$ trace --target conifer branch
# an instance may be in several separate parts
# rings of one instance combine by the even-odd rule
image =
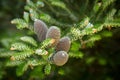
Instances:
[[[37,43],[33,38],[28,36],[23,36],[25,37],[22,37],[19,39],[25,42],[29,43],[36,47],[37,47]]]
[[[33,53],[33,51],[27,51],[23,52],[16,52],[16,53],[12,55],[10,59],[13,60],[19,60],[27,58],[25,57],[30,57]]]
[[[19,42],[20,43],[16,43],[12,44],[10,50],[17,50],[21,51],[30,50],[30,47],[27,45],[23,43]]]
[[[16,60],[14,61],[7,61],[5,66],[9,67],[18,66],[26,61]]]
[[[102,37],[108,37],[112,36],[112,32],[108,32],[108,31],[104,29],[108,28],[111,29],[111,27],[120,27],[120,22],[119,15],[116,15],[117,9],[113,7],[109,10],[107,14],[103,14],[108,10],[107,8],[114,3],[115,0],[104,0],[100,1],[98,0],[92,1],[95,3],[93,4],[88,4],[91,3],[87,0],[83,7],[81,9],[80,7],[77,2],[73,0],[74,4],[78,5],[78,6],[73,7],[75,6],[70,7],[67,3],[71,4],[71,2],[56,0],[41,0],[34,2],[30,0],[27,0],[26,4],[25,9],[26,10],[23,15],[23,18],[17,18],[12,20],[11,23],[16,24],[16,25],[18,29],[22,29],[26,28],[30,30],[36,34],[39,39],[39,42],[37,42],[36,38],[34,38],[30,36],[24,36],[20,38],[20,42],[16,42],[12,44],[10,50],[12,50],[13,51],[4,50],[0,49],[0,58],[6,58],[7,61],[10,57],[10,60],[6,62],[5,66],[10,67],[17,66],[16,71],[17,76],[19,76],[23,75],[25,71],[29,68],[34,69],[35,66],[39,66],[43,68],[46,75],[47,75],[51,73],[52,64],[54,64],[58,66],[63,66],[68,60],[69,56],[74,58],[78,58],[82,59],[87,56],[79,49],[83,49],[87,47],[92,47],[94,44],[94,42],[102,39]],[[96,58],[92,57],[87,57],[86,63],[89,64],[93,62]],[[49,8],[48,11],[42,10],[46,8],[46,4]],[[57,9],[59,9],[62,11],[57,11]],[[50,29],[47,25],[51,26]],[[67,38],[62,37],[65,36],[67,36]],[[44,24],[43,20],[44,21],[46,22]],[[92,9],[91,11],[88,9]],[[77,11],[75,10],[79,10],[79,12]],[[60,30],[61,28],[61,32],[60,34]],[[54,27],[57,26],[59,27]],[[69,44],[71,43],[72,45]],[[69,50],[70,47],[70,52]]]

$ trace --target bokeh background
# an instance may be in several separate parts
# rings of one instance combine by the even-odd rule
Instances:
[[[77,50],[85,53],[86,57],[86,58],[79,59],[81,58],[70,58],[67,64],[63,67],[59,68],[59,67],[55,69],[57,70],[52,73],[56,75],[53,76],[51,73],[51,75],[47,76],[44,76],[44,80],[120,80],[120,41],[120,28],[112,28],[111,33],[112,31],[112,36],[108,37],[103,37],[100,41],[96,41],[94,46],[82,49]],[[23,16],[24,8],[26,1],[24,0],[0,0],[0,48],[4,48],[8,49],[8,48],[14,39],[14,38],[27,34],[24,29],[23,31],[19,30],[14,26],[16,25],[11,24],[11,20],[15,18],[20,18]],[[0,79],[3,80],[27,80],[33,74],[29,75],[29,69],[26,73],[26,75],[24,75],[21,77],[17,77],[15,73],[14,68],[4,68],[4,70],[0,68]],[[117,10],[119,10],[120,8],[120,2],[119,0],[115,0],[117,1],[114,3]],[[76,48],[80,47],[79,46],[76,41],[76,43],[74,43],[75,47]],[[32,80],[43,80],[38,78],[36,79],[29,79]],[[39,76],[39,70],[38,73],[34,74]],[[2,59],[0,59],[2,61],[5,61]],[[77,51],[76,52],[77,54]],[[1,65],[1,62],[0,63]]]

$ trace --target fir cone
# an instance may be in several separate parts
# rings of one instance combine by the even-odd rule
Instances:
[[[46,34],[48,30],[47,26],[43,21],[36,19],[34,23],[34,32],[36,33],[39,40],[40,41],[41,41],[45,40],[46,36]]]
[[[59,51],[53,55],[53,63],[57,65],[57,66],[61,66],[65,64],[68,60],[69,56],[68,56],[67,52],[63,51]]]
[[[54,41],[51,46],[56,46],[59,41],[60,37],[60,29],[55,26],[53,26],[49,28],[47,34],[46,33],[46,38],[49,38],[53,40]]]
[[[68,52],[70,48],[70,43],[71,45],[70,38],[68,37],[64,37],[62,38],[61,38],[57,45],[55,49],[57,50],[55,51],[64,51]]]

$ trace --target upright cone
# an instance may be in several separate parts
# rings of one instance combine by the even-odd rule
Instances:
[[[57,45],[55,49],[57,50],[55,51],[64,51],[68,52],[70,48],[70,43],[71,45],[70,38],[68,37],[64,37],[62,38],[61,38]]]
[[[46,36],[46,34],[48,30],[47,26],[43,21],[36,19],[34,23],[34,32],[36,33],[39,40],[40,41],[41,41],[45,40]]]
[[[58,66],[62,66],[67,62],[69,57],[67,53],[68,52],[63,51],[59,51],[53,55],[53,63],[57,65]]]
[[[55,26],[53,26],[49,28],[47,34],[46,33],[46,38],[49,38],[54,40],[54,41],[51,46],[56,46],[60,39],[60,29]]]

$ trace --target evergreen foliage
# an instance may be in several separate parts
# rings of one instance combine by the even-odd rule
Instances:
[[[98,61],[97,65],[98,64],[102,65],[106,65],[107,63],[105,56],[99,55],[101,54],[96,51],[95,55],[96,54],[100,54],[95,57],[95,56],[90,55],[91,51],[83,51],[85,50],[94,47],[96,42],[104,38],[105,37],[111,37],[112,35],[112,30],[117,29],[115,28],[119,29],[120,25],[120,9],[116,8],[115,5],[117,0],[36,0],[34,1],[30,0],[26,0],[26,4],[24,7],[25,11],[23,13],[23,17],[21,18],[16,18],[11,21],[11,23],[16,25],[17,29],[24,30],[26,30],[28,33],[18,39],[18,36],[12,43],[10,48],[8,45],[7,49],[0,49],[0,59],[3,61],[0,61],[0,79],[2,79],[2,75],[4,75],[4,71],[2,71],[2,67],[15,67],[16,69],[16,75],[18,76],[22,76],[26,74],[30,73],[28,78],[24,78],[30,80],[34,79],[39,80],[43,79],[48,78],[55,75],[56,66],[50,58],[54,58],[55,53],[57,53],[55,48],[57,44],[60,40],[60,36],[62,37],[66,36],[70,38],[71,45],[70,47],[70,43],[68,43],[68,47],[66,51],[66,54],[68,54],[70,58],[66,64],[62,67],[67,68],[65,73],[63,68],[57,69],[57,74],[61,75],[70,74],[69,66],[67,66],[73,58],[80,60],[80,64],[84,63],[83,66],[86,64],[89,66],[90,65],[96,61]],[[34,32],[34,23],[36,19],[42,20],[49,27],[48,32],[45,39],[39,42],[37,37],[36,39],[36,34],[41,36],[41,34]],[[54,32],[50,32],[51,27],[49,26],[57,26],[56,28],[58,29],[58,33]],[[105,80],[111,80],[113,79],[105,78]],[[108,64],[113,64],[108,61]],[[54,44],[55,42],[55,46],[50,46]],[[101,78],[97,80],[101,80],[103,78]],[[61,35],[60,33],[60,29],[61,31]],[[92,67],[91,69],[90,69],[92,72]],[[85,79],[83,80],[87,80],[89,79]],[[64,48],[64,45],[63,47],[60,48]],[[38,76],[41,75],[41,77]],[[73,80],[73,78],[70,79]],[[63,67],[66,66],[68,67]]]

